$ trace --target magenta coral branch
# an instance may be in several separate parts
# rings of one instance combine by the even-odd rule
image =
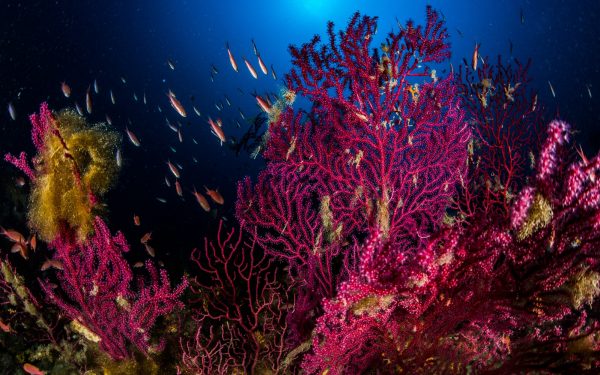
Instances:
[[[137,292],[130,286],[133,278],[131,269],[121,253],[129,251],[129,247],[124,237],[120,232],[113,236],[104,222],[97,217],[94,223],[94,234],[82,243],[77,242],[71,233],[65,232],[49,245],[56,251],[55,259],[61,262],[63,269],[57,273],[61,288],[65,295],[53,289],[49,282],[41,282],[42,287],[52,302],[58,306],[68,318],[76,322],[77,331],[93,341],[97,341],[102,349],[115,359],[122,359],[132,355],[128,344],[134,344],[138,350],[147,353],[151,346],[150,339],[150,331],[158,317],[163,316],[182,306],[178,299],[187,285],[186,278],[176,289],[171,289],[165,270],[158,271],[149,261],[145,264],[150,276],[149,281],[143,283]],[[161,349],[161,342],[154,349]]]

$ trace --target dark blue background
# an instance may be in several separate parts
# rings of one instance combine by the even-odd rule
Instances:
[[[111,228],[124,230],[134,245],[133,258],[146,257],[136,239],[146,231],[153,230],[158,257],[171,264],[177,259],[186,260],[192,246],[203,246],[203,237],[213,230],[220,216],[227,218],[229,225],[234,225],[235,183],[244,175],[256,175],[263,163],[242,153],[238,158],[211,135],[206,120],[207,116],[223,118],[225,133],[239,136],[247,125],[235,127],[239,107],[249,118],[260,112],[251,93],[278,92],[282,87],[281,78],[290,67],[287,45],[307,42],[315,34],[324,35],[328,19],[342,29],[355,11],[380,17],[379,30],[372,46],[377,46],[390,29],[410,18],[423,24],[426,3],[443,13],[451,36],[454,67],[458,66],[463,58],[471,56],[475,43],[481,43],[480,53],[494,59],[499,54],[509,61],[509,39],[514,45],[512,57],[534,60],[530,75],[550,118],[557,112],[581,131],[576,138],[590,154],[599,149],[600,97],[600,15],[598,1],[313,1],[4,1],[0,5],[0,152],[31,151],[27,115],[37,110],[39,103],[47,99],[54,110],[72,105],[74,100],[84,107],[86,88],[97,78],[101,93],[94,96],[93,121],[104,121],[105,112],[112,116],[115,128],[122,130],[131,121],[130,128],[141,138],[142,148],[136,149],[124,138],[125,163],[118,185],[108,196]],[[24,229],[23,208],[16,204],[19,199],[23,202],[26,190],[14,187],[15,169],[3,164],[0,168],[1,225]],[[199,189],[204,185],[221,190],[227,202],[209,215],[201,210],[189,192],[194,185]],[[184,143],[180,145],[175,134],[165,126],[165,114],[171,121],[182,120],[170,107],[165,93],[171,88],[188,110],[188,118],[183,120]],[[181,164],[185,200],[180,200],[164,183],[167,159]],[[255,42],[267,66],[274,65],[279,81],[261,73],[253,53],[251,39]],[[228,41],[239,65],[239,74],[231,69],[225,47]],[[243,55],[253,63],[259,74],[259,80],[252,79],[243,63]],[[74,89],[72,99],[62,97],[59,83],[64,80]],[[12,100],[18,113],[17,121],[12,121],[6,109]],[[133,227],[133,212],[141,216],[142,228]],[[193,113],[191,95],[203,115],[200,119]],[[118,105],[109,104],[108,89],[114,90]],[[551,81],[556,91],[556,98],[552,98],[546,81]],[[211,63],[220,71],[211,82]],[[170,70],[166,64],[167,58],[175,62],[176,70]],[[144,91],[149,99],[146,107],[141,102]],[[214,107],[216,102],[225,105],[221,113]],[[589,98],[585,85],[591,85],[593,98]],[[168,199],[167,205],[157,202],[157,196]],[[230,98],[232,107],[225,104],[224,94]],[[140,99],[137,103],[132,98],[134,91]],[[122,85],[121,76],[126,78],[128,84]],[[157,104],[163,108],[163,113],[157,112]],[[176,147],[177,153],[170,151],[169,146]],[[200,145],[190,142],[193,136]]]

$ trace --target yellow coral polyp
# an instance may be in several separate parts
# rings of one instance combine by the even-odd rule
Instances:
[[[525,221],[522,225],[517,234],[518,239],[522,240],[530,236],[538,230],[547,226],[553,218],[553,212],[551,204],[546,198],[539,194],[537,194],[534,199]]]
[[[98,209],[90,196],[98,197],[107,192],[113,183],[119,169],[114,156],[121,141],[119,134],[110,130],[104,123],[89,125],[84,118],[72,110],[63,110],[55,116],[55,125],[60,136],[50,133],[46,135],[44,149],[36,158],[37,177],[33,184],[30,200],[29,221],[32,228],[43,241],[52,241],[63,227],[76,231],[79,238],[83,239],[92,232],[94,212]]]

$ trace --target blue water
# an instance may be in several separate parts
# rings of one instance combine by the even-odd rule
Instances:
[[[168,263],[174,259],[186,259],[192,246],[202,246],[204,236],[211,232],[219,218],[225,217],[234,226],[233,209],[236,182],[245,175],[255,176],[264,163],[243,152],[237,155],[210,134],[206,116],[222,118],[226,135],[240,137],[250,125],[239,116],[239,109],[250,119],[260,112],[251,93],[278,93],[283,86],[283,76],[291,67],[288,45],[308,42],[314,34],[324,35],[328,19],[342,29],[355,11],[379,17],[380,24],[372,46],[379,46],[387,31],[410,18],[423,24],[426,3],[440,11],[447,22],[453,54],[451,61],[455,67],[471,56],[475,43],[481,43],[480,54],[494,59],[501,53],[504,61],[533,59],[531,88],[539,90],[539,101],[545,105],[548,119],[558,114],[581,130],[576,138],[589,153],[600,149],[600,54],[599,1],[274,1],[4,1],[0,5],[0,153],[31,150],[27,115],[37,110],[39,103],[46,100],[54,110],[73,105],[73,99],[85,108],[85,91],[96,79],[101,93],[94,95],[94,110],[89,119],[103,122],[107,113],[111,116],[115,128],[122,131],[127,125],[141,139],[142,148],[134,148],[125,137],[123,154],[126,161],[117,186],[107,197],[112,228],[120,228],[134,236],[146,230],[153,230],[160,258]],[[2,164],[0,195],[3,199],[0,223],[13,222],[22,217],[22,208],[15,208],[15,201],[24,196],[26,190],[15,190],[12,180],[17,174],[13,168]],[[200,209],[189,192],[194,186],[200,189],[205,185],[220,189],[227,203],[209,215]],[[181,164],[185,199],[177,198],[174,189],[165,187],[164,176],[169,176],[166,160]],[[166,93],[171,88],[187,109],[188,117],[182,120],[169,105]],[[273,65],[279,80],[260,72],[253,50],[253,39],[269,70]],[[165,117],[182,123],[184,142],[180,144],[176,135],[165,126]],[[240,71],[235,73],[229,64],[225,46],[228,41]],[[241,58],[246,57],[258,72],[259,80],[252,79]],[[59,90],[63,80],[73,89],[73,96],[67,100]],[[17,110],[17,121],[11,120],[6,109],[11,101]],[[143,228],[133,228],[132,217],[135,212],[142,217]],[[113,89],[118,104],[111,105],[108,94]],[[556,99],[551,96],[547,81],[556,89]],[[202,113],[200,118],[191,109],[195,104]],[[168,68],[167,59],[175,63],[175,71]],[[212,64],[218,70],[211,81]],[[156,197],[168,199],[166,205],[157,201]],[[222,111],[217,110],[215,103],[224,105]],[[141,103],[145,92],[148,104]],[[225,104],[226,94],[232,105]]]

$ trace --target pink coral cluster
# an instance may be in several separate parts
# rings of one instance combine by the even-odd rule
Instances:
[[[348,256],[373,230],[379,231],[388,245],[361,254],[361,272],[369,275],[373,283],[392,283],[405,275],[397,273],[397,266],[415,254],[425,243],[429,233],[441,223],[448,200],[453,196],[461,177],[465,175],[466,145],[470,135],[452,77],[437,79],[429,68],[420,68],[420,64],[439,63],[449,56],[446,31],[436,12],[428,8],[426,28],[408,22],[405,28],[388,36],[384,54],[369,51],[376,28],[376,19],[355,14],[344,32],[336,36],[331,23],[328,28],[329,42],[321,45],[318,36],[301,48],[290,47],[295,68],[286,78],[288,89],[311,100],[314,105],[309,113],[285,108],[276,122],[271,122],[264,156],[268,161],[267,169],[260,174],[254,186],[248,178],[238,185],[237,215],[244,229],[256,233],[257,241],[272,255],[289,263],[291,278],[304,293],[290,323],[310,330],[312,315],[319,312],[320,299],[332,297],[340,280],[348,276],[349,267],[357,263]],[[307,332],[297,332],[298,336],[305,336]]]
[[[154,325],[157,318],[184,306],[178,300],[187,286],[186,278],[178,287],[172,289],[165,269],[158,271],[151,261],[146,262],[146,268],[150,276],[147,281],[139,280],[139,290],[132,288],[133,276],[130,266],[122,255],[130,249],[126,239],[120,232],[113,236],[102,219],[96,217],[94,225],[94,234],[81,244],[72,233],[64,233],[48,246],[56,250],[54,260],[60,262],[62,269],[57,274],[60,285],[60,291],[53,288],[51,283],[42,281],[41,285],[50,300],[60,308],[65,316],[72,320],[76,331],[92,341],[99,342],[100,347],[115,359],[122,359],[130,356],[129,343],[134,344],[137,349],[145,354],[150,350],[161,350],[164,340],[152,347],[150,341],[150,330]]]
[[[375,31],[375,18],[354,16],[345,31],[335,34],[330,23],[327,44],[317,37],[300,48],[290,47],[295,68],[286,78],[288,89],[309,99],[313,105],[308,112],[285,109],[270,125],[265,154],[267,166],[254,186],[247,178],[238,187],[237,217],[269,254],[288,263],[293,287],[301,297],[288,317],[289,334],[295,344],[310,337],[311,351],[304,356],[301,368],[307,373],[348,374],[377,369],[379,373],[466,373],[480,371],[504,373],[542,369],[557,370],[598,367],[599,329],[596,298],[600,292],[599,183],[597,176],[600,156],[571,163],[567,157],[570,128],[559,120],[549,125],[545,143],[539,141],[540,114],[536,96],[526,93],[527,66],[483,66],[477,83],[468,71],[462,84],[459,77],[439,78],[428,65],[449,57],[445,29],[436,12],[428,8],[425,28],[409,23],[397,33],[390,33],[380,52],[368,49]],[[541,150],[535,166],[535,179],[524,179],[538,146]]]

